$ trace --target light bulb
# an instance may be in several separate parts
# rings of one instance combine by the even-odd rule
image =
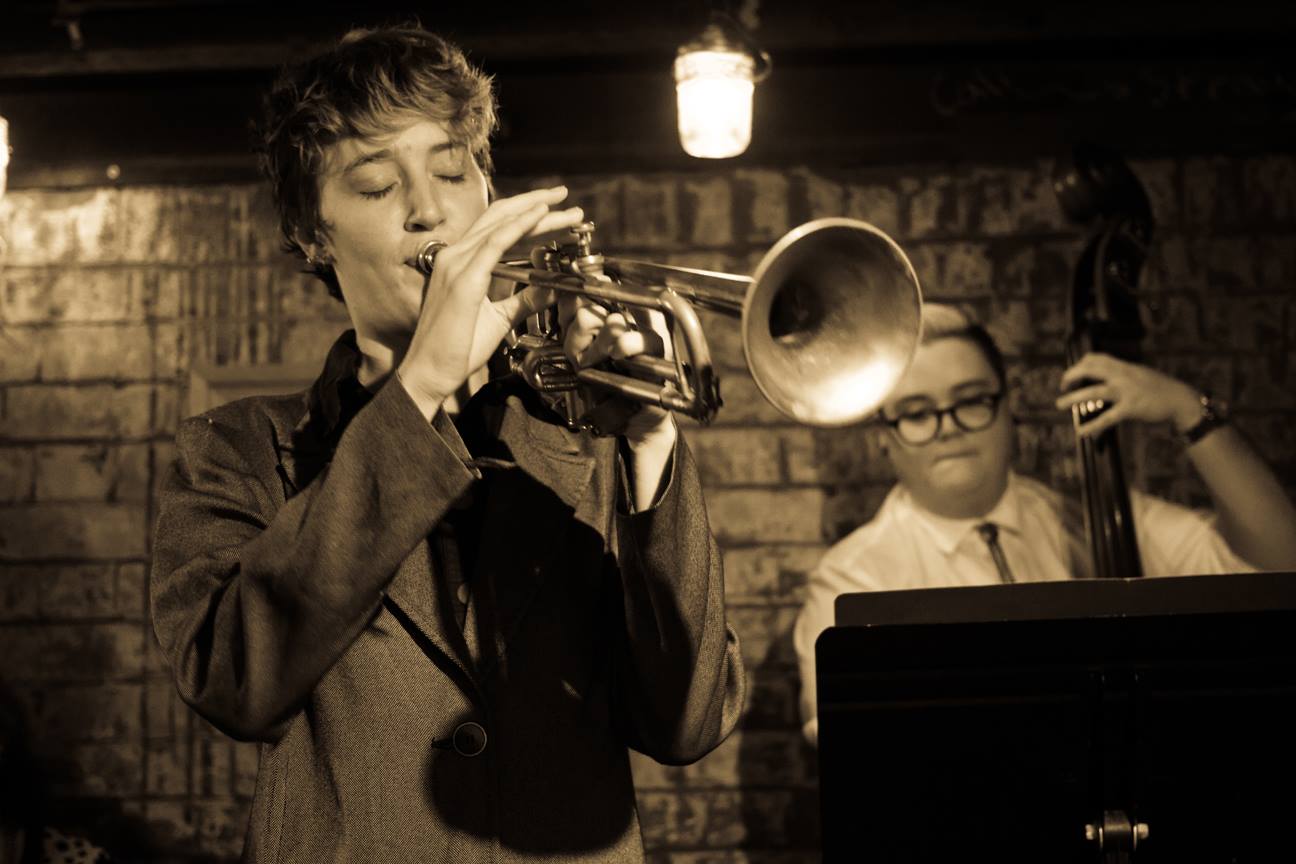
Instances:
[[[700,158],[726,158],[741,154],[749,145],[751,138],[755,62],[750,54],[737,50],[708,47],[690,50],[682,49],[674,64],[677,94],[679,135],[683,148],[689,155]]]

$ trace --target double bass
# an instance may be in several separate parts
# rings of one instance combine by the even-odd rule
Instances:
[[[1096,146],[1080,145],[1056,164],[1052,184],[1062,210],[1071,222],[1088,226],[1090,231],[1075,270],[1069,293],[1069,331],[1067,341],[1067,365],[1073,365],[1088,352],[1103,352],[1128,361],[1140,362],[1140,343],[1145,334],[1135,293],[1151,240],[1154,222],[1148,197],[1138,178],[1116,154]],[[1079,427],[1109,408],[1099,402],[1087,402],[1071,407],[1080,470],[1084,521],[1092,562],[1092,575],[1098,578],[1135,578],[1143,575],[1119,443],[1119,430],[1115,426],[1096,436],[1080,436]],[[1095,382],[1077,381],[1077,389]]]

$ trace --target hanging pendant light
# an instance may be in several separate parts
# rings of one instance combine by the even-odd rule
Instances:
[[[674,64],[680,140],[686,153],[697,158],[726,158],[739,155],[747,149],[751,139],[753,94],[755,85],[769,74],[771,63],[769,55],[758,47],[744,28],[728,16],[718,14],[699,36],[680,47]]]

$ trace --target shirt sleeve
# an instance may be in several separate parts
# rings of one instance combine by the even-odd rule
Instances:
[[[841,558],[830,551],[810,573],[808,580],[806,598],[796,620],[793,632],[793,642],[797,657],[801,683],[799,703],[803,734],[809,743],[816,746],[818,730],[815,644],[820,635],[835,622],[835,600],[840,594],[852,591],[878,590],[880,586],[867,570],[853,562],[847,568]]]
[[[1216,527],[1216,516],[1209,511],[1189,508],[1132,490],[1131,497],[1142,561],[1146,576],[1173,576],[1252,572],[1257,570],[1233,551]]]

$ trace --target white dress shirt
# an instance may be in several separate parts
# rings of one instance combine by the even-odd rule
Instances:
[[[807,739],[817,741],[814,644],[821,632],[833,624],[835,597],[847,592],[997,584],[1002,581],[986,543],[975,527],[989,521],[998,527],[998,541],[1017,582],[1064,580],[1086,571],[1087,549],[1077,519],[1064,519],[1065,497],[1033,479],[1010,473],[1005,493],[987,516],[974,519],[948,519],[919,507],[905,488],[897,484],[889,493],[873,519],[834,545],[810,574],[806,600],[796,622],[794,638],[801,674],[801,714]],[[1217,530],[1212,513],[1190,509],[1132,490],[1130,494],[1138,547],[1145,577],[1252,571],[1256,569],[1235,554]]]

